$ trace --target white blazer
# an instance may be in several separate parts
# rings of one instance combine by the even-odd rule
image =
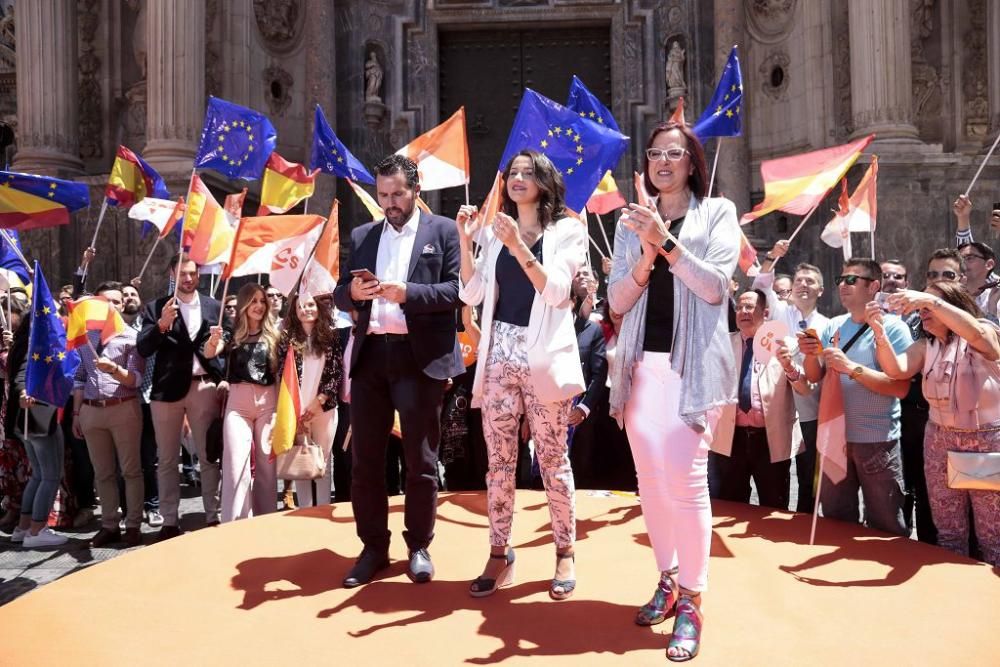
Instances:
[[[586,231],[579,219],[561,218],[543,231],[542,264],[547,276],[547,283],[541,294],[535,293],[526,334],[527,356],[533,390],[540,401],[551,402],[569,399],[583,392],[585,388],[576,337],[571,298],[572,279],[586,260]],[[495,274],[497,259],[504,245],[493,234],[491,225],[483,230],[483,249],[476,263],[475,271],[467,285],[459,280],[459,298],[471,307],[483,304],[481,324],[482,330],[473,387],[473,406],[482,405],[483,384],[491,343],[494,310],[499,295]]]

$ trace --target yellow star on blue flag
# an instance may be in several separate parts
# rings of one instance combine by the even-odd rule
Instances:
[[[740,136],[742,131],[743,86],[737,47],[733,46],[716,89],[706,109],[693,126],[693,131],[703,143],[707,138],[715,137]]]
[[[268,159],[276,146],[276,130],[266,116],[251,109],[210,96],[207,108],[199,148],[194,163],[194,168],[210,168],[230,178],[253,180],[260,178]]]
[[[317,104],[315,109],[313,139],[310,163],[310,169],[319,168],[324,172],[335,176],[369,184],[374,184],[375,180],[365,167],[346,147],[338,138],[327,121],[321,107]]]
[[[609,127],[580,116],[578,111],[570,109],[530,89],[526,88],[500,164],[501,171],[516,153],[524,149],[535,150],[547,156],[562,175],[566,188],[566,206],[575,211],[581,211],[606,171],[614,168],[627,147],[628,137]]]
[[[66,347],[66,333],[57,308],[37,260],[34,269],[34,281],[32,297],[32,316],[29,335],[29,352],[25,380],[25,392],[36,400],[58,407],[65,406],[73,386],[73,378],[80,362],[78,353],[74,350],[68,351]]]

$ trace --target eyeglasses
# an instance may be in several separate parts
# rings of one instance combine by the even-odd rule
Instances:
[[[971,259],[976,259],[986,261],[986,257],[972,253],[962,254],[962,256],[967,262]]]
[[[652,148],[646,150],[646,156],[650,162],[654,162],[666,159],[672,162],[680,161],[686,155],[691,155],[687,149],[676,147],[664,149]]]
[[[282,295],[279,293],[270,293],[265,296],[269,299],[281,299]]]
[[[844,284],[851,286],[855,285],[858,280],[864,280],[871,283],[877,279],[854,275],[842,275],[835,278],[835,282],[837,285]]]
[[[958,275],[956,272],[948,270],[942,271],[936,271],[930,270],[925,273],[928,280],[937,280],[939,277],[945,280],[952,281],[957,279]]]
[[[791,295],[792,291],[791,289],[785,289],[783,290],[775,290],[776,295],[780,297],[786,297],[790,295]]]
[[[884,280],[895,280],[906,281],[906,274],[903,273],[885,272],[882,275]]]

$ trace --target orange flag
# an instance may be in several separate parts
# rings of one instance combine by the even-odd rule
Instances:
[[[306,258],[319,238],[324,218],[318,215],[279,215],[242,218],[222,278],[269,272],[270,284],[287,296],[301,275]]]
[[[687,125],[685,117],[684,102],[684,97],[681,96],[676,107],[669,120],[669,122],[674,122],[683,126]]]
[[[873,134],[850,143],[807,153],[761,162],[761,172],[765,189],[765,199],[750,212],[742,216],[740,223],[746,224],[771,212],[779,210],[796,215],[805,215],[812,211],[846,173],[874,138]]]
[[[270,436],[271,444],[271,460],[288,451],[293,447],[298,426],[298,422],[301,411],[300,389],[293,348],[289,346],[284,365],[279,388],[274,421]]]
[[[420,176],[421,191],[429,191],[468,184],[470,171],[468,148],[466,138],[466,127],[464,107],[460,107],[448,120],[415,139],[398,150],[397,154],[408,157],[417,163]]]
[[[330,294],[334,291],[340,274],[339,211],[339,201],[335,199],[332,206],[327,223],[317,244],[316,249],[303,275],[299,290],[299,294],[315,296]]]
[[[184,220],[182,244],[192,260],[201,265],[218,263],[225,260],[230,253],[235,235],[235,227],[236,219],[229,215],[218,203],[198,175],[194,174],[191,180],[187,208]]]
[[[227,195],[224,204],[224,208],[234,219],[238,219],[242,217],[242,210],[244,201],[248,192],[248,188],[244,187],[241,192]]]

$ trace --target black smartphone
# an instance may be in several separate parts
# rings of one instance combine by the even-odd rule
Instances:
[[[1000,202],[994,202],[992,207],[992,211],[996,211],[1000,210]]]

